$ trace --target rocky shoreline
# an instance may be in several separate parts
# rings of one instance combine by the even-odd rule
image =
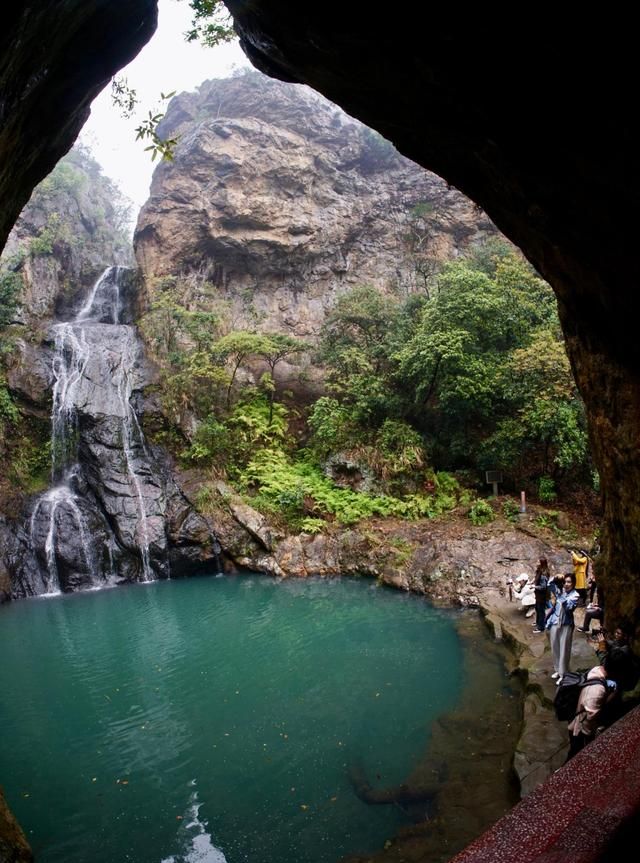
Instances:
[[[0,786],[0,863],[33,863],[33,854],[22,829],[13,815],[7,804]]]
[[[486,622],[492,629],[495,636],[509,645],[517,657],[516,673],[521,676],[524,686],[524,720],[514,759],[514,769],[518,777],[521,796],[525,797],[564,763],[568,745],[566,723],[556,720],[552,707],[556,689],[551,676],[553,665],[547,636],[534,634],[528,620],[498,591],[489,587],[480,595],[480,606]],[[594,652],[583,635],[575,631],[572,645],[571,658],[571,669],[586,669],[598,663]],[[576,613],[576,622],[581,624],[583,612],[579,609]]]

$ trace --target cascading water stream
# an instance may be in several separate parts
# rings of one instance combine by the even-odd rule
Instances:
[[[90,349],[83,329],[76,329],[69,323],[55,325],[55,351],[52,366],[54,381],[52,400],[51,429],[51,473],[52,481],[56,481],[75,455],[77,432],[77,413],[75,409],[75,396],[83,375]]]
[[[146,453],[143,436],[134,411],[130,402],[132,392],[131,377],[130,371],[133,367],[134,361],[132,340],[128,339],[125,344],[125,350],[119,367],[113,378],[122,408],[123,431],[122,438],[122,443],[128,474],[135,491],[139,509],[140,523],[139,537],[138,542],[142,559],[144,581],[153,580],[153,573],[150,565],[149,552],[149,538],[146,511],[140,480],[133,465],[134,428],[138,436],[138,441]],[[135,338],[134,330],[129,327],[131,335]]]
[[[47,565],[46,593],[56,595],[61,592],[61,588],[55,551],[56,531],[57,518],[63,517],[66,509],[77,526],[84,560],[88,570],[96,571],[96,562],[92,551],[88,529],[75,495],[68,481],[51,489],[39,499],[33,511],[31,519],[31,536],[35,534],[36,524],[40,510],[45,506],[49,507],[48,522],[48,528],[44,547]]]
[[[135,466],[135,450],[138,446],[148,459],[148,454],[137,418],[130,402],[132,394],[132,371],[136,357],[136,335],[134,327],[120,324],[120,279],[125,267],[109,267],[95,283],[89,296],[73,321],[54,325],[53,391],[51,422],[52,437],[51,475],[54,486],[39,498],[33,510],[30,527],[33,546],[38,549],[38,525],[41,518],[47,518],[47,527],[43,548],[46,565],[45,583],[47,594],[59,593],[61,588],[56,548],[60,526],[64,523],[75,532],[91,582],[97,584],[104,581],[92,549],[91,534],[74,487],[77,483],[79,468],[76,463],[78,452],[79,412],[84,409],[91,411],[93,398],[111,399],[114,406],[113,415],[121,421],[121,444],[126,476],[136,505],[137,515],[134,539],[142,562],[142,581],[155,579],[150,561],[148,521],[141,481]],[[96,381],[88,380],[87,365],[97,356],[102,357],[112,379]],[[110,350],[109,333],[116,330],[118,338]],[[109,545],[109,571],[114,574],[112,550]]]
[[[86,301],[75,317],[75,323],[91,320],[96,320],[106,323],[118,324],[120,317],[120,303],[119,280],[126,268],[117,266],[107,268],[100,278],[96,281]],[[110,321],[104,321],[104,316],[110,317]]]

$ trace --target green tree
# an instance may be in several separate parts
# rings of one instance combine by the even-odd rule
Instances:
[[[523,479],[548,476],[557,481],[570,471],[586,480],[590,473],[587,430],[583,404],[577,391],[563,344],[550,328],[535,331],[528,346],[514,351],[508,359],[499,382],[499,386],[511,414],[499,422],[494,433],[485,440],[481,448],[480,459],[489,466],[499,464]]]
[[[218,340],[215,347],[218,355],[231,365],[231,373],[227,389],[226,400],[227,411],[231,406],[231,394],[237,373],[241,366],[251,358],[264,357],[268,352],[271,345],[269,337],[259,333],[244,331],[234,331],[227,334]]]
[[[449,458],[449,464],[474,465],[479,443],[494,430],[495,425],[502,417],[506,407],[505,394],[502,390],[503,369],[511,353],[528,344],[536,327],[558,327],[551,291],[521,258],[512,253],[498,258],[493,265],[491,274],[474,266],[470,259],[447,265],[438,278],[434,294],[425,305],[418,327],[397,354],[401,379],[413,393],[414,418],[431,437],[441,458]]]
[[[322,330],[318,356],[327,369],[327,380],[329,388],[340,400],[350,405],[355,420],[364,425],[372,423],[377,425],[397,409],[397,392],[392,380],[396,364],[393,355],[398,343],[402,319],[402,305],[397,297],[384,294],[370,286],[359,286],[340,298],[328,315]]]
[[[18,256],[8,260],[0,265],[0,351],[1,349],[1,330],[12,322],[16,311],[20,294],[22,287],[22,277],[21,273],[22,257]]]
[[[230,41],[235,38],[235,33],[232,20],[222,0],[188,0],[193,16],[190,29],[185,33],[185,37],[188,42],[197,41],[207,47],[215,47],[220,44]]]
[[[272,423],[275,392],[275,371],[278,365],[285,360],[299,355],[307,350],[307,346],[299,340],[285,334],[275,333],[269,333],[260,355],[266,362],[270,370],[269,403],[269,423]]]
[[[146,341],[162,370],[162,377],[159,389],[164,407],[179,427],[186,412],[190,412],[200,419],[211,413],[220,391],[229,385],[229,376],[224,366],[224,360],[217,349],[216,339],[222,327],[223,317],[221,312],[214,310],[205,311],[185,305],[186,286],[174,277],[166,277],[153,285],[153,300],[140,325]]]

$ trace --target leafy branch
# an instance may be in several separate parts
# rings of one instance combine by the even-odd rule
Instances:
[[[168,138],[162,138],[158,133],[158,127],[166,112],[156,113],[149,111],[148,116],[140,125],[136,127],[136,140],[149,140],[150,144],[143,149],[151,153],[152,162],[159,156],[162,160],[173,161],[175,149],[178,142],[178,137]],[[161,93],[161,101],[167,101],[175,95],[175,90],[167,94]]]
[[[214,47],[230,41],[235,38],[232,19],[221,0],[189,0],[189,4],[192,10],[193,16],[190,28],[184,35],[187,42],[199,41],[204,47]]]
[[[129,86],[128,81],[124,76],[119,78],[114,78],[111,83],[111,98],[112,102],[119,110],[124,119],[129,119],[132,117],[138,102],[137,92]]]

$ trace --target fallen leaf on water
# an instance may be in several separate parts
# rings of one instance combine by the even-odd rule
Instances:
[[[309,808],[308,805],[304,804],[301,804],[300,808],[304,810],[307,810]]]
[[[176,820],[183,820],[183,816],[179,815],[177,815],[176,818]]]

